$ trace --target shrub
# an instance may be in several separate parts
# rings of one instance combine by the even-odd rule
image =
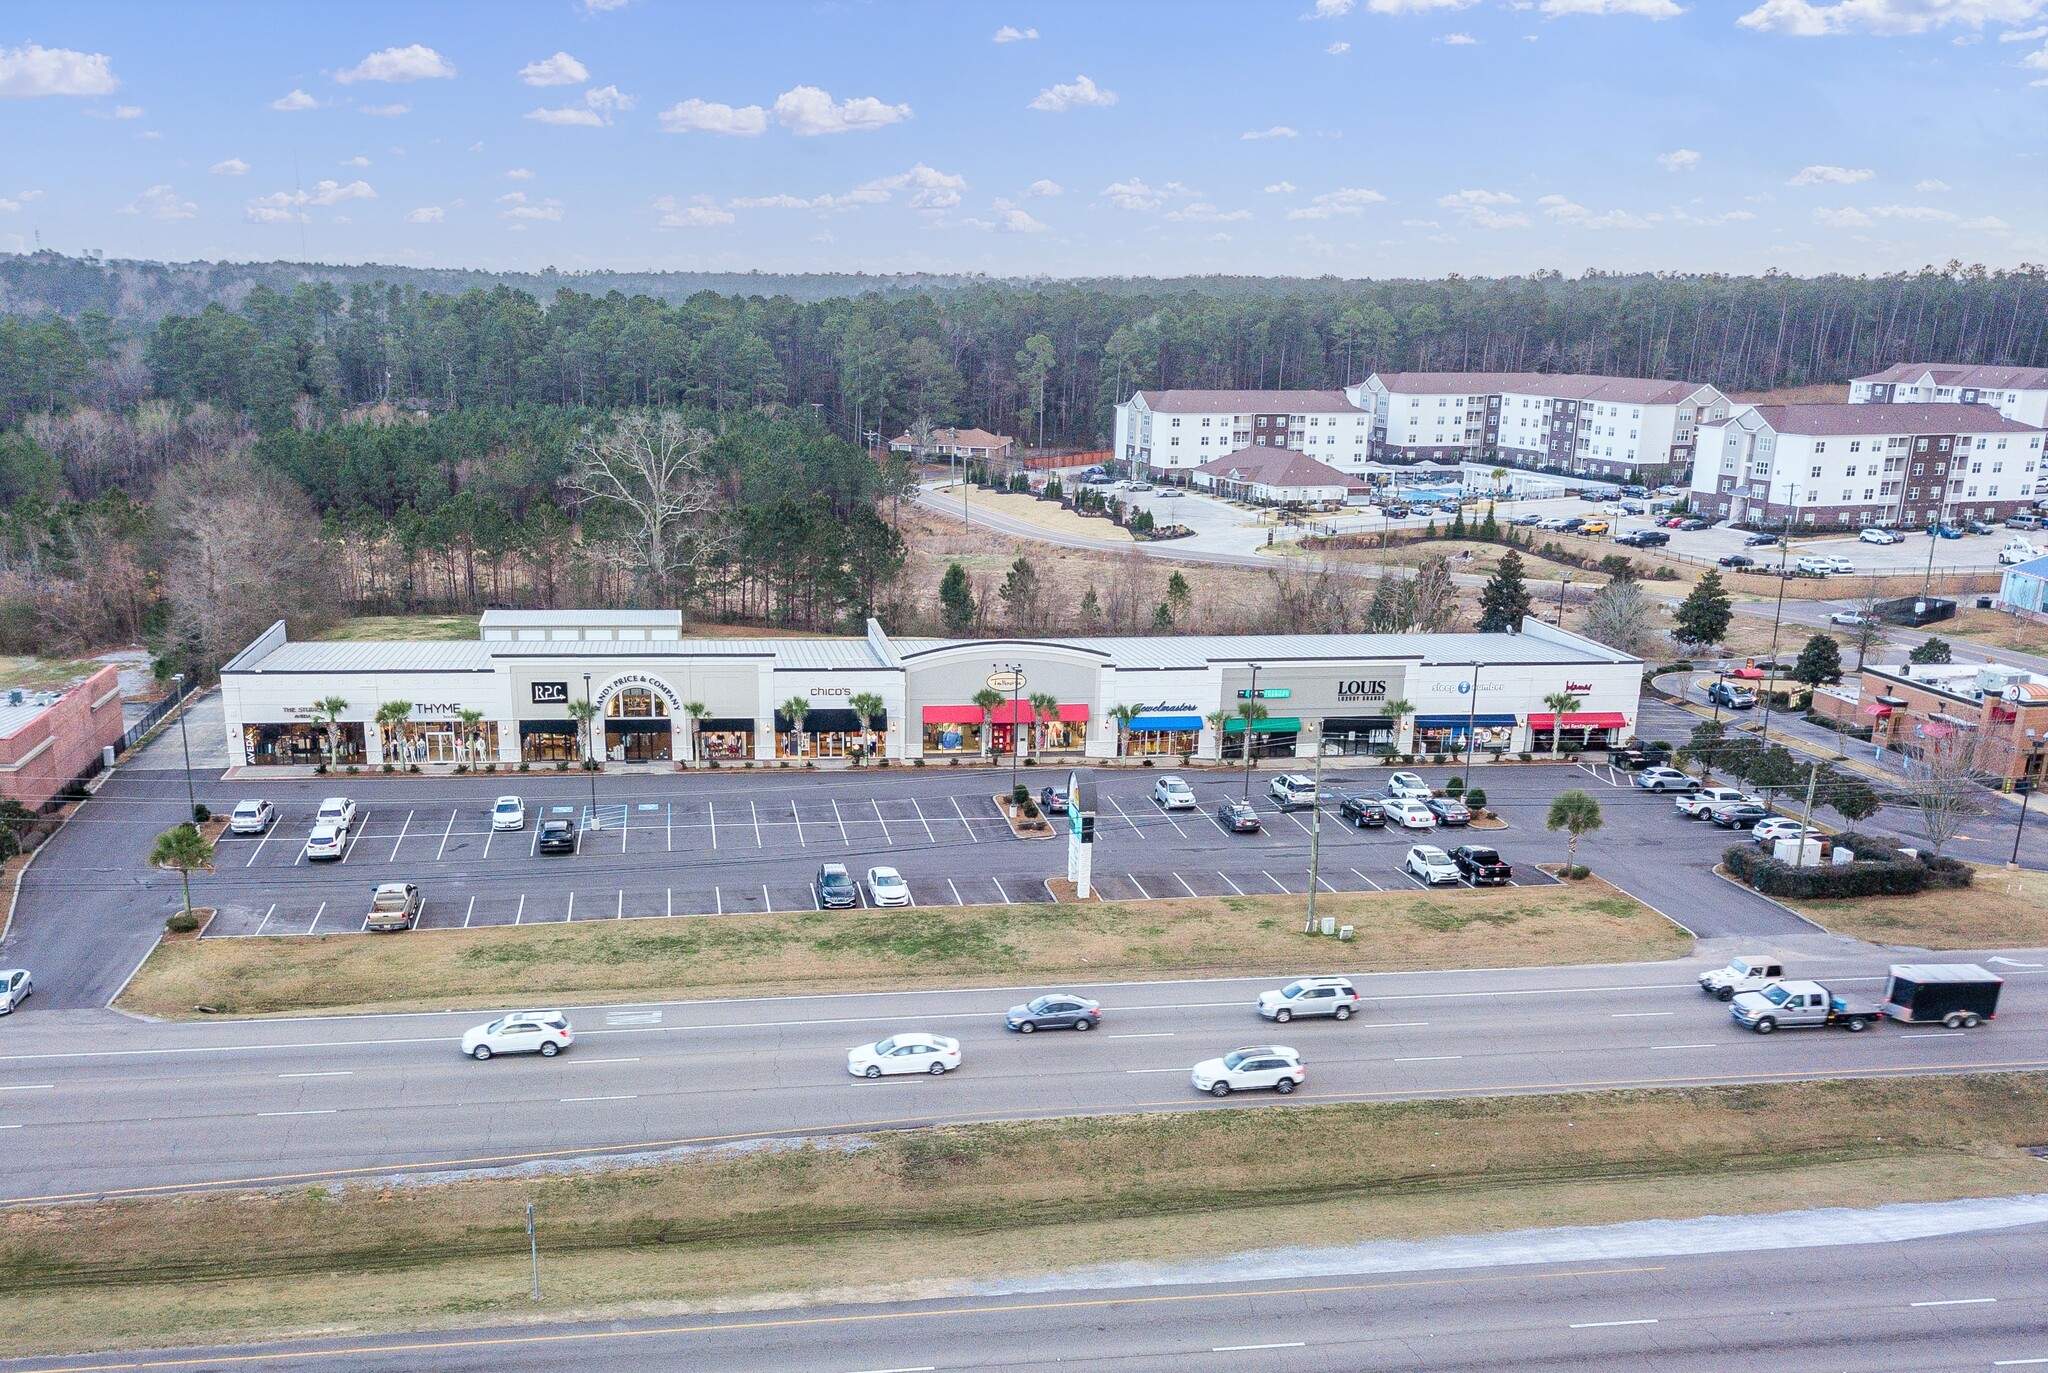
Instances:
[[[518,766],[517,771],[521,773],[526,773],[530,772],[530,764],[523,760]]]
[[[351,763],[345,768],[346,775],[353,776],[360,774],[360,767]]]
[[[1570,880],[1583,880],[1591,876],[1591,869],[1585,865],[1568,865],[1560,869],[1560,876]]]
[[[209,807],[204,803],[194,803],[192,807],[192,819],[195,824],[204,824],[212,818]]]
[[[420,764],[414,763],[409,765],[406,770],[410,774],[417,775],[421,773]]]
[[[1023,806],[1028,805],[1030,796],[1029,786],[1018,782],[1013,788],[1012,795],[1012,805]]]
[[[561,772],[566,772],[568,768],[568,764],[566,760],[558,760],[555,765],[556,771]]]
[[[457,763],[452,771],[457,775],[462,775],[469,772],[471,767],[466,763]]]
[[[1797,867],[1779,861],[1752,843],[1734,845],[1724,852],[1723,865],[1728,872],[1767,896],[1797,899],[1848,899],[1867,896],[1910,895],[1923,891],[1959,889],[1971,885],[1975,874],[1968,865],[1952,858],[1910,857],[1883,840],[1846,832],[1833,842],[1853,853],[1855,861],[1843,866]]]
[[[325,762],[315,765],[315,775],[327,775],[329,771],[328,765]]]
[[[917,768],[922,768],[926,766],[926,760],[921,757],[913,760],[913,766]]]
[[[382,764],[382,771],[387,774],[393,773],[397,770],[395,764],[390,762],[386,762]]]
[[[1453,775],[1447,782],[1445,789],[1450,796],[1455,798],[1463,794],[1465,786],[1462,776]]]
[[[1472,788],[1465,798],[1467,806],[1475,811],[1484,810],[1487,802],[1487,792],[1482,788]]]
[[[203,919],[195,913],[180,911],[166,919],[165,927],[168,932],[178,934],[191,933],[199,929]]]

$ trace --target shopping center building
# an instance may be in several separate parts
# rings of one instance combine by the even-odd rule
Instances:
[[[864,638],[685,638],[679,611],[486,611],[475,642],[290,641],[281,621],[247,646],[221,672],[230,759],[241,765],[573,764],[589,751],[613,764],[879,757],[902,760],[1024,755],[1050,758],[1241,758],[1247,723],[1239,707],[1256,700],[1250,731],[1255,757],[1313,757],[1317,738],[1344,755],[1454,751],[1472,730],[1480,748],[1514,752],[1548,749],[1556,721],[1545,698],[1569,694],[1577,703],[1562,719],[1564,748],[1597,748],[1634,735],[1642,662],[1531,618],[1518,634],[1178,636],[1090,639],[894,639],[872,620]],[[578,713],[592,718],[588,747]]]

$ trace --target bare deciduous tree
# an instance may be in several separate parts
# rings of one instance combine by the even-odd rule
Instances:
[[[710,432],[689,426],[678,412],[630,411],[607,424],[589,426],[571,448],[571,468],[562,485],[615,516],[623,529],[624,557],[645,595],[667,599],[686,593],[694,586],[701,568],[731,547],[731,534],[719,516],[723,501],[716,485],[707,475],[705,457],[714,439]]]
[[[1352,613],[1348,601],[1353,581],[1324,560],[1305,566],[1290,566],[1269,572],[1276,604],[1277,629],[1294,633],[1347,633],[1352,629]]]
[[[1659,645],[1663,635],[1654,622],[1653,607],[1633,578],[1617,578],[1598,590],[1589,601],[1581,631],[1599,642],[1634,656],[1646,656]]]
[[[174,534],[165,554],[164,586],[174,634],[204,664],[217,667],[273,620],[286,617],[295,631],[321,623],[336,610],[320,528],[305,494],[293,483],[245,455],[219,455],[182,465],[159,484],[155,504],[161,523]]]
[[[1897,788],[1897,796],[1918,812],[1933,856],[1941,856],[1944,846],[1956,837],[1966,820],[1984,813],[1979,792],[1988,779],[1984,744],[1977,729],[1934,721],[1927,728],[1938,726],[1945,732],[1937,736],[1923,736],[1906,763],[1906,775]]]
[[[1411,584],[1413,630],[1423,633],[1439,633],[1451,630],[1458,619],[1459,607],[1457,588],[1447,556],[1437,555],[1425,559],[1419,566]]]

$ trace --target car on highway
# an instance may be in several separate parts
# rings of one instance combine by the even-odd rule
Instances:
[[[1032,1033],[1039,1029],[1069,1029],[1081,1032],[1092,1030],[1100,1023],[1101,1010],[1099,1001],[1067,993],[1041,995],[1029,1003],[1011,1008],[1006,1015],[1006,1028],[1021,1033]]]
[[[1758,565],[1756,559],[1742,554],[1729,554],[1716,559],[1719,566],[1733,569],[1750,568]]]
[[[1874,527],[1862,529],[1858,535],[1859,541],[1882,546],[1896,544],[1902,541],[1901,536],[1891,530]]]
[[[1423,799],[1433,794],[1433,790],[1428,783],[1417,774],[1406,771],[1396,771],[1389,776],[1386,785],[1386,790],[1389,796]]]
[[[1463,845],[1451,850],[1451,858],[1463,877],[1474,885],[1503,885],[1512,882],[1512,868],[1491,846]]]
[[[872,1079],[889,1075],[924,1074],[939,1076],[961,1066],[960,1042],[952,1038],[928,1033],[903,1033],[848,1050],[847,1067],[850,1075]]]
[[[1413,797],[1391,797],[1382,804],[1389,822],[1405,829],[1434,829],[1437,823],[1435,816],[1426,803]]]
[[[423,909],[423,897],[417,885],[405,882],[385,882],[375,886],[363,929],[368,932],[397,932],[414,928]]]
[[[540,854],[574,854],[577,850],[578,838],[574,825],[568,819],[550,818],[542,821],[538,830],[536,848]]]
[[[1470,809],[1464,802],[1452,797],[1432,797],[1424,800],[1424,805],[1428,808],[1440,826],[1453,827],[1468,825],[1472,818]]]
[[[353,800],[342,797],[331,797],[322,801],[315,817],[315,824],[332,824],[344,830],[352,829],[357,816],[357,806]]]
[[[1699,787],[1698,780],[1679,770],[1666,766],[1654,766],[1645,769],[1635,775],[1634,784],[1638,788],[1661,794],[1668,791],[1692,791]]]
[[[1715,806],[1730,804],[1763,805],[1761,798],[1733,788],[1716,786],[1701,788],[1695,792],[1677,797],[1673,806],[1677,813],[1690,819],[1700,819],[1708,817]]]
[[[1758,991],[1746,991],[1734,996],[1729,1011],[1735,1022],[1759,1034],[1770,1034],[1781,1028],[1842,1028],[1858,1033],[1885,1016],[1877,1002],[1834,994],[1817,982],[1796,980],[1772,983]]]
[[[1838,611],[1830,614],[1828,619],[1831,624],[1848,627],[1861,627],[1875,622],[1870,616],[1856,611]]]
[[[1743,547],[1764,547],[1777,545],[1780,541],[1778,535],[1766,533],[1758,533],[1747,536],[1744,540]]]
[[[1255,833],[1261,830],[1262,824],[1254,807],[1242,800],[1233,799],[1220,802],[1216,811],[1217,822],[1228,831],[1234,833]]]
[[[822,864],[816,878],[816,893],[821,909],[840,909],[857,907],[860,902],[858,889],[846,866],[837,862]]]
[[[1151,792],[1152,800],[1164,810],[1186,809],[1191,810],[1198,808],[1194,791],[1185,780],[1176,775],[1166,775],[1156,780]]]
[[[1281,811],[1315,808],[1318,800],[1316,784],[1312,778],[1303,774],[1286,774],[1274,778],[1269,785],[1269,797]]]
[[[1770,956],[1751,955],[1735,957],[1724,967],[1701,973],[1697,980],[1703,992],[1725,1003],[1741,992],[1759,990],[1783,978],[1784,966],[1781,960]]]
[[[1040,797],[1040,808],[1047,815],[1065,816],[1068,812],[1068,800],[1066,788],[1048,785],[1041,788]]]
[[[1719,804],[1710,810],[1709,819],[1715,827],[1730,829],[1746,829],[1752,827],[1759,821],[1769,818],[1771,813],[1764,805],[1745,802]]]
[[[1779,839],[1793,839],[1801,837],[1817,840],[1827,838],[1824,831],[1812,825],[1803,825],[1792,817],[1775,816],[1756,822],[1752,827],[1752,838],[1761,847],[1772,848]]]
[[[1306,1072],[1298,1051],[1288,1046],[1256,1046],[1236,1049],[1219,1058],[1205,1060],[1194,1065],[1190,1081],[1195,1090],[1224,1098],[1234,1091],[1269,1089],[1288,1095],[1306,1080]]]
[[[303,848],[303,856],[309,861],[332,861],[341,859],[344,855],[347,842],[347,834],[344,828],[328,823],[315,824]]]
[[[492,809],[492,827],[494,831],[522,831],[526,824],[526,810],[520,797],[507,795],[497,798]]]
[[[26,969],[0,969],[0,1015],[10,1014],[30,996],[33,990],[32,974]]]
[[[908,906],[912,904],[908,885],[895,868],[887,866],[876,866],[869,869],[866,874],[866,887],[869,901],[877,907]]]
[[[1705,693],[1708,702],[1732,710],[1745,710],[1754,708],[1758,702],[1755,693],[1749,688],[1718,680],[1708,686]]]
[[[1457,865],[1443,849],[1429,845],[1416,845],[1409,849],[1402,863],[1402,870],[1427,886],[1459,883],[1462,876]]]
[[[514,1012],[488,1024],[471,1029],[462,1037],[461,1047],[463,1054],[483,1062],[499,1054],[518,1053],[537,1053],[544,1057],[552,1057],[573,1043],[573,1032],[565,1014],[555,1010],[530,1010]]]
[[[1388,823],[1388,816],[1381,800],[1373,795],[1347,793],[1341,798],[1338,810],[1339,818],[1349,822],[1359,829],[1383,827]]]
[[[1351,980],[1341,977],[1312,977],[1297,980],[1280,989],[1259,993],[1255,1007],[1262,1018],[1285,1024],[1298,1016],[1325,1016],[1339,1020],[1348,1020],[1357,1007],[1359,998]]]
[[[263,835],[275,823],[278,814],[275,806],[266,800],[250,798],[238,801],[230,816],[229,828],[231,833],[239,835]]]

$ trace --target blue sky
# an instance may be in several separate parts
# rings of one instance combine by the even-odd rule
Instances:
[[[1203,272],[1375,276],[1605,270],[1884,272],[1954,259],[1998,265],[2047,260],[2048,0],[1187,0],[678,4],[655,0],[495,0],[491,3],[106,3],[15,0],[0,12],[0,247],[101,248],[118,257],[379,261],[439,266],[1149,275]]]

